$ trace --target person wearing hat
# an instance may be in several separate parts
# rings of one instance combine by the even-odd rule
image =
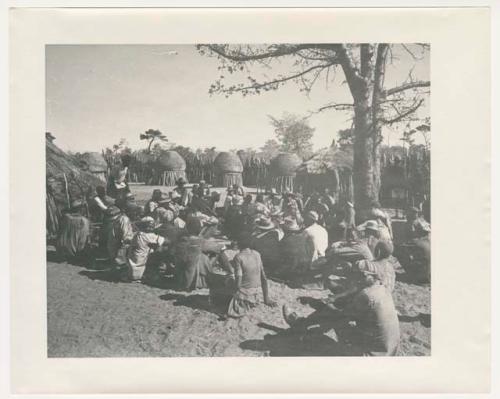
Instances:
[[[177,288],[184,291],[190,291],[202,288],[208,288],[207,277],[212,269],[211,262],[207,255],[203,253],[203,248],[204,240],[200,235],[202,228],[202,223],[197,217],[188,217],[186,221],[186,234],[179,239],[172,252],[175,268],[175,276]]]
[[[415,207],[412,207],[407,210],[406,215],[407,222],[406,223],[406,230],[407,238],[411,239],[423,237],[427,235],[431,232],[430,224],[423,218],[419,209]]]
[[[400,331],[398,315],[391,293],[382,283],[377,272],[365,271],[353,271],[353,273],[360,275],[359,282],[359,291],[355,294],[353,298],[343,310],[344,315],[348,317],[351,321],[349,323],[352,332],[350,336],[353,345],[358,348],[363,355],[368,356],[393,356],[397,355],[400,341]]]
[[[377,277],[377,273],[366,271],[361,271],[356,268],[347,268],[342,272],[345,289],[341,294],[336,294],[332,305],[322,302],[315,312],[308,317],[300,317],[289,309],[287,305],[283,305],[282,313],[285,322],[295,329],[307,330],[308,326],[319,325],[323,329],[335,328],[337,334],[338,350],[350,356],[397,356],[400,340],[400,332],[398,314],[391,294]]]
[[[307,235],[299,225],[294,217],[285,217],[281,227],[285,235],[279,243],[280,257],[281,264],[280,273],[287,277],[305,272],[310,269],[314,245],[309,235]]]
[[[157,213],[159,225],[156,226],[155,232],[165,238],[168,243],[169,247],[173,247],[182,235],[186,233],[184,227],[180,227],[174,223],[175,219],[176,219],[174,214],[171,210],[162,208],[158,208],[158,213]]]
[[[134,234],[133,227],[129,217],[116,206],[110,206],[106,211],[103,227],[106,237],[106,242],[108,257],[115,266],[120,267],[126,265],[126,250],[128,245]]]
[[[361,260],[356,263],[356,268],[360,271],[373,273],[383,286],[387,288],[391,292],[394,290],[396,278],[395,269],[400,267],[397,259],[391,256],[393,248],[385,241],[379,241],[374,249],[375,255],[375,259],[369,259]]]
[[[325,256],[325,253],[328,247],[328,233],[326,229],[318,224],[319,216],[317,212],[313,211],[308,211],[304,217],[304,222],[306,226],[305,231],[306,235],[311,239],[313,245],[312,254],[312,263],[319,258]]]
[[[83,215],[85,204],[83,200],[78,199],[73,201],[68,212],[63,215],[60,224],[58,236],[56,242],[56,248],[58,255],[67,261],[76,264],[81,264],[89,261],[90,252],[90,220]]]
[[[165,196],[163,192],[159,189],[154,189],[152,195],[151,199],[147,201],[144,207],[144,216],[152,216],[155,210],[159,206],[159,202],[165,199]]]
[[[164,238],[154,232],[155,226],[155,220],[149,216],[145,216],[138,223],[139,231],[134,234],[127,252],[127,281],[140,282],[145,271],[149,256],[154,251],[160,249],[165,242]]]
[[[375,220],[369,220],[357,227],[358,231],[364,232],[364,237],[360,240],[365,243],[369,248],[372,254],[373,259],[375,256],[375,248],[377,244],[381,241],[379,231],[379,223]]]
[[[265,269],[268,270],[272,270],[278,268],[280,263],[279,241],[282,237],[282,232],[270,218],[262,217],[256,221],[253,234],[253,248],[259,252]]]
[[[182,177],[180,177],[176,182],[176,186],[173,190],[178,193],[180,197],[179,201],[181,206],[186,207],[189,203],[189,194],[190,194],[185,186],[187,183],[186,179]]]
[[[254,308],[261,302],[260,293],[262,290],[263,301],[268,306],[275,306],[274,302],[270,300],[269,295],[268,283],[262,260],[259,252],[251,248],[253,239],[250,233],[244,231],[238,238],[238,246],[240,250],[235,256],[232,261],[235,279],[235,292],[229,304],[227,315],[234,318],[240,318],[246,315],[250,309]]]

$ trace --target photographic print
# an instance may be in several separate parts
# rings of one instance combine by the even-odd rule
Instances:
[[[47,353],[49,358],[74,357],[368,356],[431,356],[431,192],[430,43],[328,43],[196,44],[186,45],[121,45],[49,44],[45,46],[46,150]]]

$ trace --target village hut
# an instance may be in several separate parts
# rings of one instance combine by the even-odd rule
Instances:
[[[96,186],[103,185],[103,181],[87,170],[84,170],[81,166],[81,161],[76,157],[66,153],[57,147],[53,142],[54,140],[47,137],[46,140],[46,207],[47,237],[54,236],[58,230],[58,224],[61,211],[68,208],[71,202],[77,199],[81,199],[85,200],[90,192],[94,190]]]
[[[107,182],[108,165],[102,154],[97,152],[88,152],[81,155],[82,167],[85,170],[91,173],[103,182]]]
[[[301,164],[297,169],[297,184],[303,192],[309,194],[315,191],[321,192],[326,188],[330,189],[336,200],[353,201],[353,183],[352,179],[353,153],[352,149],[348,147],[344,148],[337,148],[334,146],[328,148],[324,148],[315,153],[311,158]]]
[[[294,192],[294,185],[297,167],[301,165],[302,161],[296,154],[290,153],[280,153],[270,161],[270,180],[271,187],[276,188],[277,192],[289,191]]]
[[[166,151],[160,155],[158,161],[160,170],[159,183],[161,185],[171,186],[175,186],[177,180],[182,177],[182,178],[186,179],[186,162],[178,152],[174,151]]]
[[[228,152],[222,152],[217,155],[214,161],[214,166],[218,185],[224,187],[232,186],[234,184],[241,186],[243,185],[242,177],[243,167],[242,163],[238,155],[234,153]]]

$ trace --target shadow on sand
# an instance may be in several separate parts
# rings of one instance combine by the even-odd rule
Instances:
[[[349,329],[345,326],[345,320],[340,311],[336,311],[329,308],[320,300],[309,297],[300,297],[299,302],[310,305],[316,310],[307,317],[300,319],[291,327],[286,329],[265,323],[258,323],[259,327],[272,331],[275,334],[267,334],[262,340],[248,340],[239,344],[242,349],[260,352],[265,352],[270,356],[359,356],[363,353],[358,349],[349,333]]]

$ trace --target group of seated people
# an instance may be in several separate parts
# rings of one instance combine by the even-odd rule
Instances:
[[[209,287],[211,301],[223,303],[225,314],[230,317],[241,317],[262,301],[269,306],[277,305],[270,299],[267,275],[286,281],[314,282],[318,287],[330,290],[342,301],[357,305],[345,307],[350,311],[357,310],[359,326],[367,341],[367,353],[393,355],[399,341],[399,324],[391,293],[394,288],[396,259],[392,256],[394,249],[390,217],[375,202],[366,213],[364,222],[356,227],[353,203],[347,202],[340,206],[327,189],[323,194],[315,193],[304,201],[301,195],[288,191],[281,194],[272,189],[267,195],[260,193],[255,196],[246,193],[241,186],[228,187],[224,204],[218,207],[220,196],[203,182],[188,190],[185,179],[179,179],[175,188],[167,194],[157,189],[143,207],[136,204],[130,192],[115,200],[107,196],[104,188],[98,187],[87,205],[92,219],[102,223],[99,236],[99,247],[104,249],[116,275],[124,281],[158,284],[164,280],[173,281],[176,289],[187,291]],[[89,255],[90,221],[85,215],[85,201],[74,201],[69,211],[64,214],[57,243],[58,251],[69,260],[76,261]],[[416,208],[408,210],[408,232],[416,239],[424,239],[431,229]],[[293,326],[301,321],[284,306],[283,313],[285,320]]]

